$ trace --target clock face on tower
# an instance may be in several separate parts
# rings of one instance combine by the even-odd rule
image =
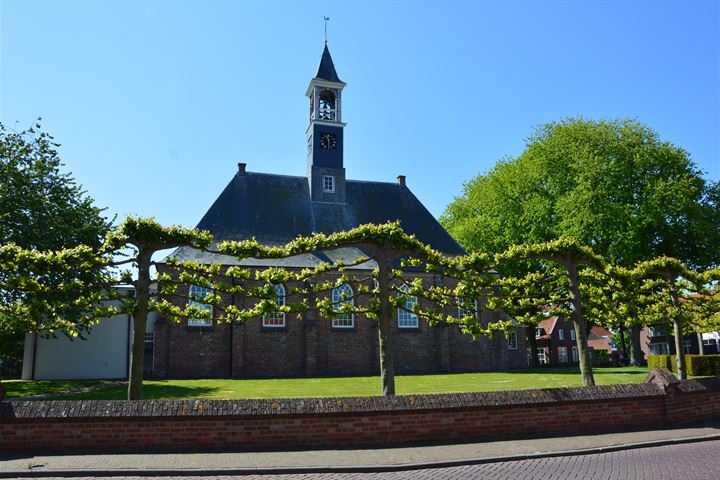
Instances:
[[[320,137],[320,148],[334,150],[337,148],[337,143],[335,134],[329,133],[323,133]]]

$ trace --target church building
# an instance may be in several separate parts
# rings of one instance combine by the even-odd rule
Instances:
[[[252,172],[244,162],[196,227],[212,232],[215,241],[255,239],[266,245],[283,245],[297,237],[348,230],[363,224],[400,220],[403,230],[448,256],[464,255],[464,251],[409,189],[402,174],[395,183],[347,179],[343,153],[346,139],[342,105],[344,83],[339,77],[326,44],[317,73],[306,90],[310,105],[307,132],[307,176],[278,175]],[[185,324],[175,324],[159,318],[154,325],[153,345],[148,351],[152,359],[146,366],[146,375],[158,378],[295,376],[365,374],[379,373],[378,330],[376,322],[359,315],[346,315],[332,320],[310,313],[301,319],[292,314],[269,315],[246,322],[229,324],[190,318]],[[527,367],[524,329],[508,340],[502,335],[474,340],[455,325],[430,326],[414,314],[403,310],[395,318],[395,364],[397,373],[499,370]],[[171,255],[182,260],[252,266],[280,265],[289,268],[308,268],[333,259],[330,252],[320,252],[278,260],[243,260],[181,247]],[[289,287],[278,285],[278,303],[283,302]],[[483,311],[481,321],[493,321],[493,314]],[[245,299],[233,298],[226,301],[242,305]],[[203,295],[198,287],[187,287],[196,295]]]

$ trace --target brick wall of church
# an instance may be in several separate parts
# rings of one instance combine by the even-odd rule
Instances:
[[[353,327],[348,329],[333,327],[331,319],[319,317],[316,311],[305,312],[301,320],[296,314],[287,314],[285,327],[264,327],[261,318],[253,319],[244,324],[227,324],[214,322],[213,326],[200,328],[160,321],[156,325],[153,376],[158,378],[249,377],[378,374],[379,368],[378,333],[377,322],[356,314]],[[397,373],[501,370],[527,367],[527,360],[523,329],[518,330],[517,349],[510,350],[506,339],[499,333],[492,340],[482,336],[476,340],[460,331],[457,325],[442,325],[431,327],[423,319],[419,319],[419,327],[415,329],[398,328],[395,321],[395,367]],[[498,319],[495,315],[483,312],[482,323]],[[224,302],[242,305],[244,299],[226,298]],[[179,297],[172,300],[177,304],[183,303]],[[285,285],[288,293],[293,285]],[[365,303],[361,297],[357,304]]]

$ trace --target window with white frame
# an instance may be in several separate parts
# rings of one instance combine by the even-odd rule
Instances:
[[[265,315],[263,318],[263,326],[268,327],[285,327],[286,315],[283,311],[275,311]],[[276,294],[275,300],[278,307],[285,306],[286,300],[286,295],[284,285],[279,284],[274,286]]]
[[[544,365],[549,363],[549,357],[545,348],[543,348],[537,350],[538,362],[540,365]]]
[[[344,284],[332,290],[332,295],[333,309],[338,312],[340,312],[344,305],[349,305],[352,307],[354,304],[352,288],[348,284]],[[351,313],[344,313],[338,316],[334,316],[332,322],[332,326],[336,328],[350,328],[354,327],[354,315]]]
[[[667,343],[649,343],[649,355],[669,355],[669,348]]]
[[[458,318],[462,325],[464,317],[476,317],[477,313],[477,300],[467,300],[463,298],[458,298],[457,302],[458,304]]]
[[[692,349],[692,341],[690,340],[684,340],[683,343],[683,350],[685,354],[690,354]]]
[[[578,352],[578,350],[576,346],[573,346],[572,349],[572,359],[573,363],[578,363],[579,359]]]
[[[559,340],[564,340],[564,329],[562,328],[560,328],[558,332]]]
[[[576,340],[576,336],[575,331],[573,328],[571,331],[570,329],[570,336],[572,341],[574,341]]]
[[[323,192],[327,192],[331,193],[334,192],[334,176],[323,176]]]
[[[517,343],[517,332],[514,332],[508,337],[507,342],[507,348],[510,350],[515,350],[518,348]]]
[[[418,328],[419,324],[418,321],[418,317],[416,313],[414,313],[414,309],[417,304],[417,297],[406,294],[411,288],[407,285],[403,285],[400,289],[400,295],[406,296],[406,300],[402,308],[398,308],[398,328]]]
[[[567,347],[558,347],[558,359],[559,363],[568,363],[568,356]]]
[[[203,302],[206,296],[211,293],[211,289],[194,285],[191,285],[189,291],[188,305],[194,306],[203,311],[210,311],[210,317],[212,317],[212,305]],[[203,327],[212,325],[212,319],[196,318],[188,318],[187,325],[193,327]]]
[[[542,327],[536,327],[536,331],[535,336],[536,339],[540,338],[540,337],[542,334]]]
[[[153,343],[154,341],[154,333],[152,332],[146,332],[145,335],[145,342],[148,343]]]

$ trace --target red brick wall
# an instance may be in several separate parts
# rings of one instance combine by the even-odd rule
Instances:
[[[162,378],[263,377],[317,375],[370,375],[379,373],[378,331],[377,323],[361,315],[356,315],[354,329],[332,328],[332,319],[320,317],[317,312],[309,311],[300,319],[295,315],[287,314],[285,328],[264,328],[260,317],[243,324],[228,325],[215,322],[211,328],[195,328],[182,324],[171,324],[161,321],[156,324],[153,377]],[[457,325],[443,325],[431,327],[421,318],[417,329],[400,329],[393,320],[396,373],[422,373],[429,372],[502,370],[527,367],[524,329],[518,329],[518,350],[509,350],[505,339],[499,334],[494,339],[480,338],[476,340],[462,333]],[[482,311],[481,323],[497,320],[497,315]],[[226,304],[235,303],[241,305],[248,299],[238,298],[224,298]],[[335,280],[337,275],[325,274],[318,281]],[[170,300],[179,305],[185,301],[179,296]],[[432,275],[421,275],[428,283],[433,281]],[[180,293],[186,295],[188,287],[184,287]],[[285,285],[288,294],[293,285]],[[364,304],[365,300],[360,298],[358,304]],[[331,295],[327,292],[318,295]]]
[[[6,402],[0,404],[0,452],[40,449],[73,449],[138,450],[144,448],[171,448],[326,447],[402,444],[419,441],[449,442],[570,433],[586,433],[648,427],[720,416],[720,378],[709,381],[690,380],[667,388],[653,384],[602,386],[598,387],[462,394],[314,399],[222,401],[92,401]]]

